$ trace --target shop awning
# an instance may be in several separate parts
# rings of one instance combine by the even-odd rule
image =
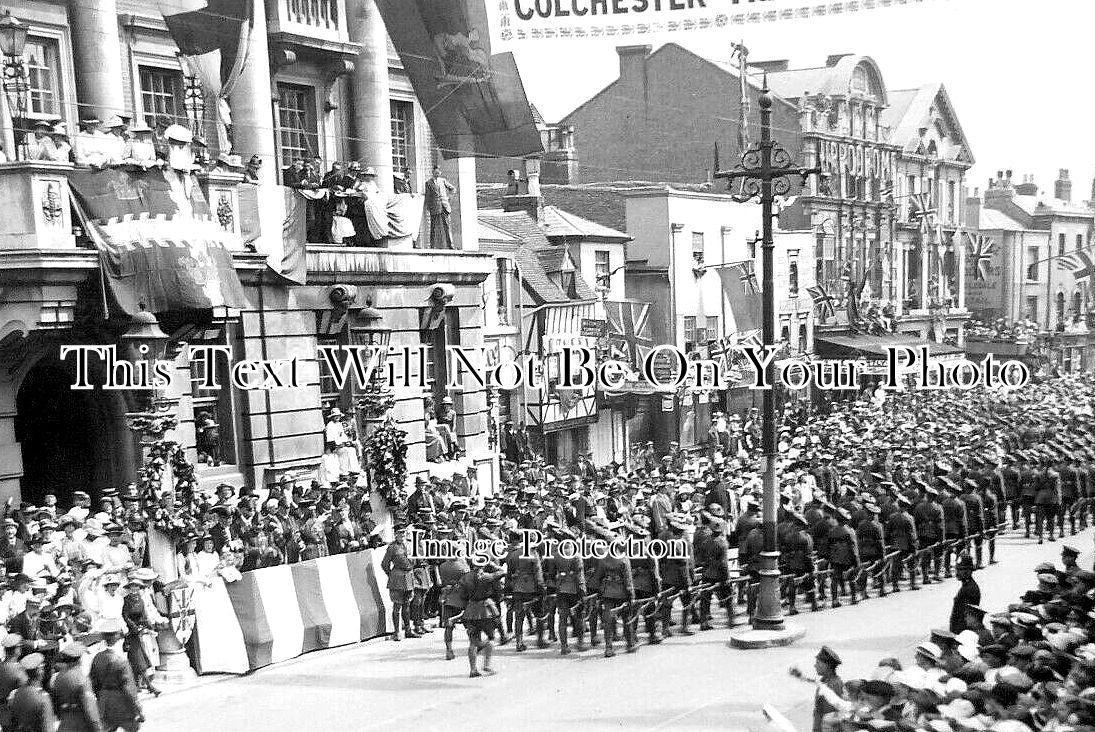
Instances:
[[[881,335],[859,334],[816,334],[814,340],[816,353],[819,357],[836,359],[845,358],[858,358],[863,357],[870,360],[885,359],[888,355],[887,349],[891,347],[901,347],[918,348],[924,346],[928,348],[929,356],[943,359],[960,358],[964,353],[963,349],[954,346],[905,335],[893,334]]]

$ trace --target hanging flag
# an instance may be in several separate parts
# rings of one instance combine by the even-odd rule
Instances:
[[[819,316],[823,321],[835,315],[835,300],[824,285],[820,283],[815,286],[806,288],[812,299],[814,307],[817,311]]]
[[[925,236],[935,228],[936,222],[936,210],[932,204],[929,195],[922,193],[910,195],[910,200],[911,210],[910,217],[917,221],[921,235]]]
[[[159,314],[168,311],[208,309],[215,306],[246,307],[246,299],[233,263],[232,250],[243,250],[238,233],[210,214],[210,209],[194,176],[155,168],[140,173],[119,169],[95,170],[77,168],[68,175],[77,214],[99,253],[101,267],[119,309],[131,315],[144,310]]]
[[[512,52],[492,55],[485,0],[376,0],[377,4],[392,42],[430,124],[437,145],[445,159],[467,156],[504,157],[523,157],[543,153],[543,146]]]
[[[631,301],[609,301],[604,303],[608,325],[608,337],[611,344],[620,346],[622,351],[626,354],[632,367],[637,369],[643,362],[654,346],[649,315],[650,311],[650,303]]]
[[[991,261],[995,246],[993,238],[982,235],[966,232],[966,237],[973,273],[976,280],[983,281],[988,278]]]
[[[1078,265],[1072,272],[1074,278],[1078,281],[1084,279],[1091,279],[1095,273],[1095,261],[1090,253],[1086,251],[1077,251],[1072,254],[1080,261]]]
[[[1065,254],[1056,256],[1056,269],[1064,271],[1072,271],[1080,268],[1082,264],[1077,256],[1073,254]]]
[[[249,59],[255,9],[254,0],[157,0],[157,4],[187,71],[199,78],[203,90],[217,99],[218,149],[225,153],[231,150],[227,130],[232,121],[227,100],[236,86]]]
[[[754,330],[760,327],[762,320],[760,289],[757,282],[753,260],[749,260],[741,263],[716,267],[734,316],[735,328],[739,332]]]

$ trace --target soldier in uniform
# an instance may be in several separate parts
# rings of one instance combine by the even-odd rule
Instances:
[[[52,732],[58,723],[49,694],[43,689],[45,672],[45,657],[40,653],[34,652],[21,659],[20,664],[27,676],[27,683],[13,692],[8,701],[8,708],[10,727],[4,727],[19,732]]]
[[[837,674],[837,670],[842,662],[839,656],[828,646],[823,646],[816,656],[815,663],[815,670],[818,674],[818,683],[823,684],[836,694],[843,697],[844,693],[844,683]],[[815,695],[812,732],[823,732],[823,722],[825,715],[837,710],[820,692]]]
[[[392,640],[397,641],[401,640],[400,630],[401,626],[407,638],[417,638],[421,636],[411,628],[410,608],[414,585],[412,561],[408,555],[409,550],[406,544],[406,526],[396,525],[394,529],[394,539],[386,548],[381,566],[388,578],[387,586],[393,606],[393,631]]]
[[[996,474],[1004,504],[1004,511],[999,521],[1004,522],[1009,512],[1013,531],[1019,528],[1020,500],[1020,474],[1014,465],[1015,459],[1010,455],[1004,455],[1001,459],[1001,466],[996,470]]]
[[[442,562],[438,568],[441,607],[440,614],[440,623],[443,629],[446,652],[446,660],[451,660],[456,657],[452,646],[453,638],[453,618],[463,612],[468,602],[459,589],[459,583],[463,576],[471,570],[467,561],[459,557],[449,558]],[[443,528],[438,530],[438,535],[443,539],[452,537],[452,529]]]
[[[541,560],[538,555],[524,556],[522,549],[522,533],[514,532],[510,539],[510,549],[506,559],[506,565],[508,580],[512,588],[515,611],[515,639],[517,652],[525,651],[527,647],[523,640],[524,624],[528,617],[530,631],[541,610],[543,596],[546,590]],[[543,622],[535,622],[538,647],[543,648],[548,645],[544,638]]]
[[[860,554],[860,559],[863,564],[868,566],[880,561],[885,557],[887,550],[885,539],[885,531],[879,519],[881,511],[879,507],[872,502],[867,502],[864,507],[869,516],[855,528]],[[868,579],[867,572],[862,572],[859,578],[859,589],[862,594],[866,594]],[[880,575],[879,583],[884,582]]]
[[[919,547],[931,550],[925,552],[922,558],[921,572],[924,585],[934,581],[941,581],[940,573],[941,567],[941,544],[945,535],[945,519],[943,507],[938,500],[938,490],[932,486],[920,483],[922,498],[913,510],[913,515]],[[929,577],[929,565],[931,569],[931,577]]]
[[[82,644],[73,642],[67,644],[60,649],[57,660],[57,672],[50,682],[50,694],[54,709],[60,721],[58,732],[102,732],[103,728],[96,700],[89,681],[81,667],[81,660],[88,651]]]
[[[1057,516],[1061,508],[1062,496],[1060,475],[1051,467],[1049,458],[1043,458],[1037,474],[1037,490],[1034,501],[1036,516],[1036,532],[1039,543],[1043,543],[1045,531],[1048,527],[1049,541],[1055,541],[1054,531]]]
[[[556,555],[545,559],[545,569],[549,562],[556,592],[554,602],[558,619],[558,637],[561,648],[560,655],[568,655],[570,651],[568,635],[568,627],[572,627],[577,641],[576,647],[579,652],[585,650],[584,641],[584,600],[586,593],[586,577],[582,557],[578,556],[568,558]],[[555,526],[551,528],[556,538],[574,540],[577,536],[566,527]]]
[[[969,477],[963,481],[962,492],[959,497],[966,507],[968,535],[972,537],[974,552],[977,568],[983,567],[983,548],[984,516],[984,507],[980,497],[975,491],[977,487],[977,482]]]
[[[619,558],[610,555],[596,561],[593,576],[593,583],[601,589],[602,622],[604,626],[605,644],[604,657],[612,657],[616,654],[613,645],[616,634],[616,615],[623,615],[625,619],[629,614],[629,609],[634,603],[635,593],[630,562],[626,556]],[[636,648],[633,634],[628,623],[624,621],[623,630],[627,652],[634,652]],[[605,530],[602,535],[605,540],[611,542],[616,538],[610,530]]]
[[[653,645],[661,643],[662,639],[658,634],[656,628],[657,603],[662,591],[662,580],[657,560],[649,557],[638,557],[631,561],[632,579],[636,601],[633,613],[626,621],[631,627],[633,637],[637,636],[639,617],[643,616],[649,644]],[[625,529],[634,535],[639,542],[649,543],[650,534],[648,529],[640,525],[630,524]]]
[[[693,631],[689,630],[690,607],[693,599],[691,589],[694,582],[695,569],[693,556],[690,555],[684,558],[663,558],[660,571],[662,577],[663,585],[674,589],[679,595],[682,607],[681,627],[679,632],[683,635],[692,635]],[[685,532],[691,525],[688,518],[678,513],[673,513],[668,516],[668,526],[658,537],[664,541],[683,540]],[[664,638],[673,636],[671,628],[672,601],[661,604],[661,614]]]
[[[482,566],[472,564],[469,572],[462,577],[458,585],[459,592],[467,599],[463,620],[469,639],[468,657],[470,668],[470,677],[495,674],[491,664],[494,631],[500,627],[499,623],[500,613],[496,598],[501,592],[499,584],[506,571],[491,564]],[[479,653],[483,653],[484,663],[481,673],[478,667],[477,660]]]
[[[841,606],[840,593],[847,589],[847,577],[851,569],[857,567],[860,562],[857,537],[855,532],[850,526],[850,513],[843,507],[836,510],[837,525],[830,533],[828,539],[831,576],[832,607],[836,608]]]
[[[1079,478],[1074,459],[1070,459],[1064,455],[1059,455],[1057,470],[1060,477],[1061,495],[1062,503],[1058,518],[1058,526],[1060,534],[1063,538],[1066,514],[1069,521],[1071,535],[1077,534],[1076,521],[1076,503],[1079,496]]]
[[[128,732],[136,732],[144,720],[136,685],[126,658],[115,651],[114,647],[124,634],[124,627],[121,620],[103,619],[98,628],[106,648],[98,653],[92,661],[89,676],[91,687],[96,695],[104,730],[111,732],[120,728]]]
[[[781,550],[780,559],[780,570],[782,574],[790,575],[792,579],[788,584],[787,592],[789,609],[787,614],[794,615],[799,613],[796,604],[798,582],[813,575],[814,569],[812,538],[806,530],[807,524],[806,519],[801,514],[791,513],[783,523],[776,527]],[[812,582],[806,592],[806,600],[813,603],[814,591]]]
[[[990,476],[982,475],[978,482],[978,495],[981,500],[983,508],[983,525],[987,541],[988,551],[988,564],[995,564],[996,538],[1001,522],[1001,511],[999,502],[992,489],[992,480]]]
[[[1025,528],[1025,538],[1030,538],[1032,517],[1039,485],[1039,475],[1029,455],[1025,451],[1020,453],[1021,457],[1018,463],[1019,469],[1019,479],[1020,503],[1022,508]]]
[[[949,542],[961,539],[963,548],[968,534],[967,510],[965,503],[957,498],[957,487],[948,477],[944,476],[938,479],[941,484],[942,505],[944,512],[944,523],[945,539]],[[946,550],[944,558],[945,573],[949,578],[951,571],[951,559],[952,551]]]
[[[415,556],[412,560],[412,578],[413,592],[410,603],[411,622],[414,632],[421,636],[429,632],[425,624],[427,595],[435,583],[433,578],[437,568],[428,559]],[[417,527],[423,537],[430,538],[436,523],[431,512],[423,512],[423,521]]]

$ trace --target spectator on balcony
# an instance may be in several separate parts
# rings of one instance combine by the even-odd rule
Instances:
[[[244,183],[259,184],[261,177],[262,159],[256,154],[251,156],[244,171]]]
[[[74,162],[73,151],[69,139],[67,127],[64,122],[58,122],[50,129],[50,137],[54,146],[54,153],[53,160],[59,162],[64,162],[69,163]]]
[[[453,249],[453,235],[451,223],[451,206],[450,195],[456,192],[456,188],[442,176],[440,166],[434,165],[432,173],[432,178],[427,181],[425,188],[425,203],[430,215],[430,248]]]
[[[34,123],[31,131],[26,140],[26,149],[27,159],[33,161],[45,160],[50,161],[54,160],[56,152],[55,146],[49,135],[53,123],[45,118]]]
[[[290,188],[299,188],[306,175],[305,162],[303,157],[295,157],[292,161],[291,165],[283,170],[282,179],[283,185]]]
[[[146,125],[139,123],[132,128],[132,136],[126,143],[123,153],[123,164],[143,170],[160,166],[164,163],[157,158],[156,146],[153,140],[153,130]]]
[[[155,117],[154,128],[152,138],[157,157],[166,161],[169,147],[166,137],[166,131],[171,124],[170,119],[163,115]]]

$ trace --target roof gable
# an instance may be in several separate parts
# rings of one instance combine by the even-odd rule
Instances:
[[[891,96],[896,102],[891,109],[883,110],[882,124],[891,128],[891,143],[901,146],[905,152],[922,155],[930,154],[934,142],[936,151],[942,158],[972,165],[975,161],[950,99],[943,84],[934,82],[915,89],[892,92]],[[921,129],[926,133],[921,136]]]

